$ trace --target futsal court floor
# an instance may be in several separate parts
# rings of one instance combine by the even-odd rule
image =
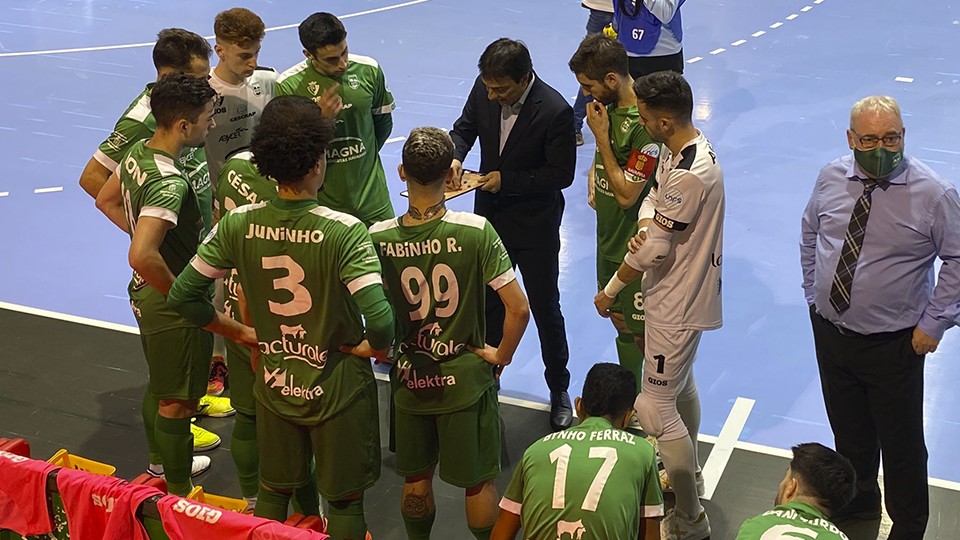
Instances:
[[[392,138],[381,152],[396,211],[406,209],[396,171],[404,136],[416,125],[452,126],[477,74],[476,61],[486,44],[501,36],[523,39],[532,51],[536,75],[572,99],[578,87],[566,64],[582,36],[587,13],[576,0],[330,0],[314,2],[139,0],[9,0],[0,5],[0,155],[6,169],[0,176],[0,435],[28,437],[41,458],[64,446],[116,464],[127,478],[142,470],[143,443],[136,409],[146,376],[126,296],[128,238],[105,220],[77,183],[81,170],[128,104],[155,76],[150,54],[157,30],[177,25],[209,37],[216,12],[241,4],[260,14],[269,28],[259,62],[281,71],[303,59],[295,26],[311,12],[325,10],[343,17],[351,51],[378,59],[397,103]],[[724,259],[724,327],[704,335],[695,369],[703,407],[702,444],[714,538],[732,538],[740,521],[769,507],[792,445],[808,441],[833,442],[822,403],[799,265],[799,220],[820,166],[848,151],[844,133],[852,103],[870,93],[895,96],[903,109],[907,151],[955,182],[960,170],[960,149],[953,145],[960,77],[954,50],[960,50],[960,15],[949,2],[932,2],[902,10],[868,0],[730,0],[726,2],[690,2],[683,7],[685,74],[694,89],[696,123],[712,142],[725,173],[727,199]],[[587,144],[578,150],[578,175],[569,190],[563,224],[560,285],[571,353],[571,394],[577,395],[590,364],[616,360],[613,328],[594,312],[595,217],[586,203],[585,179],[594,149],[587,129]],[[951,330],[926,362],[925,423],[934,506],[927,538],[957,538],[960,474],[957,457],[960,446],[960,331]],[[508,459],[516,462],[523,448],[545,430],[547,397],[533,323],[502,383]],[[366,507],[386,508],[376,518],[394,522],[381,537],[399,534],[398,485],[386,453],[384,475]],[[236,492],[226,448],[220,448],[207,484],[229,494]],[[438,526],[462,525],[462,505],[452,497]],[[229,421],[203,421],[229,444]],[[457,210],[470,210],[473,200],[467,195],[450,204]],[[464,164],[477,167],[476,152]]]

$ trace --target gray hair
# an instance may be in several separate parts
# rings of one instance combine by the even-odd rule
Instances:
[[[857,101],[851,110],[850,117],[850,124],[851,128],[859,115],[866,111],[873,111],[890,112],[896,115],[898,119],[902,119],[900,109],[898,103],[894,98],[887,96],[868,96]]]

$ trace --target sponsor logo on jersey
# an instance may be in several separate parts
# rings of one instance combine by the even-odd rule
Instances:
[[[249,239],[255,238],[264,240],[304,244],[308,243],[317,244],[321,243],[325,237],[323,231],[319,230],[290,229],[285,227],[274,227],[250,223],[247,233],[244,238]]]
[[[0,450],[0,457],[4,458],[11,461],[15,463],[21,463],[29,461],[29,458],[8,452],[6,451]]]
[[[249,131],[249,129],[245,127],[240,127],[230,133],[224,134],[219,137],[218,142],[225,143],[242,137],[245,132]],[[234,121],[234,118],[229,121]]]
[[[279,328],[281,333],[280,339],[268,342],[259,341],[259,348],[262,354],[277,355],[282,353],[284,360],[294,360],[303,362],[318,370],[324,369],[327,358],[327,350],[320,350],[319,346],[303,342],[308,335],[302,325],[290,326],[280,324]]]
[[[355,90],[359,88],[360,84],[359,78],[354,74],[348,74],[347,80],[349,87]]]
[[[367,150],[362,139],[355,137],[340,137],[332,140],[327,149],[326,154],[327,161],[330,163],[344,163],[362,158],[367,155]]]
[[[667,217],[663,215],[658,211],[654,214],[654,220],[665,228],[670,230],[677,231],[682,231],[686,229],[689,224],[685,223],[678,222]]]
[[[316,96],[319,94],[320,88],[319,84],[315,81],[310,81],[307,85],[307,90],[312,94],[310,95]]]
[[[557,540],[582,540],[584,535],[587,531],[583,524],[581,519],[574,522],[559,520],[557,523]]]
[[[249,203],[255,203],[259,202],[259,197],[256,192],[248,183],[244,182],[243,175],[233,170],[227,171],[227,180],[230,186],[234,188],[239,196]],[[229,211],[239,206],[229,197],[224,197],[224,205]]]
[[[669,381],[664,380],[660,379],[657,379],[651,376],[648,376],[647,381],[648,382],[656,386],[664,387],[669,386]]]
[[[425,389],[433,389],[456,385],[456,378],[452,375],[427,374],[420,376],[409,360],[401,360],[396,366],[398,379],[400,383],[406,385],[408,389],[412,390]]]
[[[453,340],[441,341],[439,338],[443,332],[443,330],[439,323],[433,322],[421,327],[418,331],[414,342],[410,343],[406,342],[401,343],[397,349],[399,354],[403,354],[408,351],[415,351],[428,357],[437,362],[459,354],[467,345],[462,343],[457,344]]]
[[[683,202],[683,196],[679,189],[675,188],[672,188],[664,194],[663,199],[667,207],[671,208],[675,208],[680,206]]]
[[[660,145],[656,143],[650,143],[644,146],[639,150],[643,153],[655,158],[659,158],[660,150]]]
[[[318,398],[323,395],[324,391],[319,384],[311,387],[297,384],[293,373],[288,373],[287,369],[279,368],[272,371],[264,366],[263,376],[265,385],[269,388],[274,389],[279,389],[279,393],[284,396],[300,398],[306,401],[311,401]]]
[[[244,105],[244,111],[239,111],[243,114],[236,116],[229,119],[229,122],[236,122],[248,118],[255,116],[257,113],[257,111],[253,111],[245,112],[246,107]]]
[[[173,510],[188,517],[214,524],[218,522],[223,515],[222,511],[216,509],[192,502],[182,498],[172,505]]]
[[[117,152],[121,151],[129,141],[128,137],[127,137],[122,133],[118,131],[113,131],[109,138],[107,139],[106,143],[109,148]]]

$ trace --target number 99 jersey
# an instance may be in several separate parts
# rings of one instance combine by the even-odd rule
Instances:
[[[510,259],[497,233],[485,218],[471,213],[447,211],[442,217],[417,226],[405,226],[398,217],[374,224],[369,231],[381,262],[385,287],[395,312],[398,328],[394,357],[396,362],[391,374],[397,408],[420,414],[439,414],[459,410],[472,404],[494,383],[492,367],[476,355],[467,351],[467,346],[483,347],[485,335],[485,286],[497,290],[516,279]]]

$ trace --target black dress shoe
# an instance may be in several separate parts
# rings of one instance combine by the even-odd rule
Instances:
[[[834,513],[829,519],[835,523],[847,523],[853,521],[875,521],[881,519],[881,494],[878,486],[875,490],[865,491],[859,491],[853,500],[839,511]]]
[[[561,392],[551,392],[551,405],[550,422],[551,426],[554,431],[560,431],[568,428],[572,425],[573,412],[569,396],[565,390]]]

